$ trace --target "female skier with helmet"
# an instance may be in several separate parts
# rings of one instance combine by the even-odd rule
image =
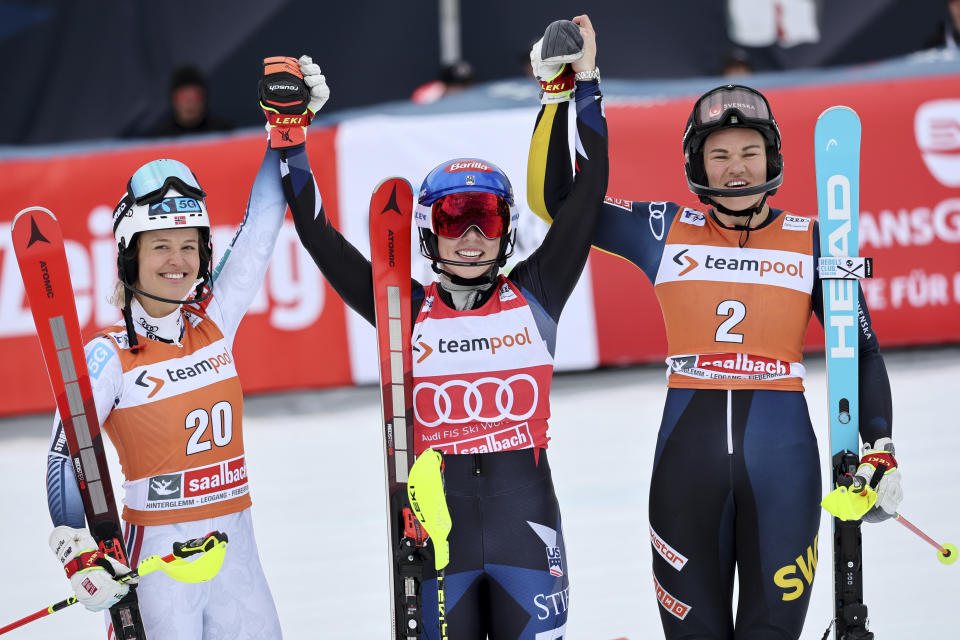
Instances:
[[[726,85],[707,92],[696,101],[683,137],[688,186],[708,208],[703,213],[671,202],[635,202],[607,197],[592,244],[637,265],[652,282],[662,310],[668,341],[668,389],[654,460],[648,505],[655,588],[666,638],[799,638],[806,613],[816,564],[822,478],[816,441],[803,394],[802,344],[812,311],[822,323],[822,287],[816,268],[820,245],[816,221],[771,208],[767,201],[783,182],[781,136],[765,96],[747,86]],[[871,480],[878,460],[888,467],[877,488],[878,502],[863,520],[875,521],[891,517],[902,497],[891,438],[891,399],[887,375],[862,293],[860,297],[860,428],[865,456],[856,474]],[[543,219],[561,223],[570,178],[549,161],[528,166],[529,206]],[[533,137],[530,154],[567,155],[566,119],[543,116]],[[537,67],[557,60],[533,56],[535,74],[542,81],[557,71],[542,72]],[[736,622],[732,608],[734,569],[740,578]],[[782,269],[765,273],[757,268],[762,262],[779,263]]]
[[[532,640],[536,637],[561,637],[565,626],[568,582],[560,517],[547,458],[549,398],[557,322],[587,260],[589,243],[607,180],[606,129],[597,81],[577,92],[578,173],[564,207],[566,216],[550,229],[541,246],[506,275],[500,273],[514,245],[519,211],[508,177],[489,160],[460,158],[441,163],[424,178],[415,209],[422,252],[431,262],[438,279],[430,284],[412,283],[413,341],[421,351],[415,353],[413,369],[416,454],[430,448],[443,450],[445,492],[453,526],[449,539],[450,563],[446,569],[446,620],[449,637],[459,639]],[[375,320],[371,264],[330,225],[319,199],[305,152],[297,152],[285,160],[284,185],[300,239],[341,299],[372,324]],[[438,637],[436,607],[423,606],[423,629],[427,638]],[[593,69],[593,31],[584,29],[581,64]],[[512,347],[492,350],[489,336],[519,336]],[[436,602],[436,580],[423,581],[422,602]],[[572,173],[569,156],[564,167]]]
[[[210,225],[203,189],[193,172],[179,160],[158,159],[139,167],[130,179],[113,215],[118,252],[118,287],[113,301],[122,309],[122,322],[103,330],[85,346],[97,417],[117,450],[125,478],[124,510],[126,555],[131,567],[147,556],[168,554],[173,542],[189,540],[212,530],[228,534],[230,550],[216,578],[202,585],[150,578],[137,587],[143,630],[151,640],[224,640],[242,637],[272,640],[282,637],[278,617],[261,565],[253,532],[242,432],[243,397],[231,349],[238,326],[262,283],[286,210],[277,163],[305,135],[300,127],[285,130],[268,123],[270,144],[250,193],[246,215],[217,268],[213,270]],[[55,528],[49,546],[64,565],[79,601],[92,611],[105,610],[127,595],[130,584],[115,581],[131,569],[102,552],[86,528],[83,506],[58,415],[48,458],[47,484],[49,508]],[[281,103],[289,121],[296,114],[305,123],[324,104],[329,94],[317,67],[307,58],[266,59],[260,87],[261,105],[272,124]],[[299,86],[295,96],[282,87]]]

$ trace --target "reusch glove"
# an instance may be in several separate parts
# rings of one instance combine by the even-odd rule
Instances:
[[[868,443],[864,443],[860,464],[855,475],[865,480],[868,486],[874,486],[877,496],[875,505],[861,518],[865,522],[880,522],[894,516],[903,497],[900,475],[897,462],[894,456],[895,448],[890,438],[880,438],[872,446]]]
[[[114,605],[128,593],[130,584],[135,584],[136,580],[120,584],[116,579],[130,572],[129,568],[101,551],[98,545],[86,530],[73,528],[66,526],[58,526],[53,531],[49,539],[49,546],[64,566],[65,571],[79,602],[91,611],[102,611]]]
[[[283,56],[264,59],[264,71],[258,87],[260,105],[267,119],[268,140],[271,148],[277,149],[298,147],[304,145],[306,140],[306,129],[313,117],[330,95],[318,66],[313,64],[309,57],[304,56],[299,60]],[[305,77],[304,68],[308,68],[310,73],[309,82]]]
[[[540,101],[544,104],[568,101],[572,98],[575,87],[575,74],[570,64],[583,56],[584,41],[578,25],[568,20],[558,20],[548,26],[543,37],[532,46],[530,56],[533,73],[541,85]]]

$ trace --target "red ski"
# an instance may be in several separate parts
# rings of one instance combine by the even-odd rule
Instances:
[[[78,483],[90,532],[103,552],[128,565],[119,517],[111,483],[89,377],[61,229],[53,213],[43,207],[30,207],[19,212],[12,223],[13,244],[33,316],[50,381],[62,422]],[[141,622],[135,589],[131,587],[129,594],[110,609],[115,636],[119,640],[142,640],[146,638]]]
[[[411,312],[411,263],[410,248],[413,194],[410,184],[404,178],[388,178],[378,184],[371,198],[369,214],[371,251],[380,372],[386,482],[389,522],[390,573],[394,596],[391,600],[392,636],[394,640],[420,639],[422,630],[420,592],[425,556],[427,535],[411,510],[406,492],[409,471],[414,461],[412,401]]]

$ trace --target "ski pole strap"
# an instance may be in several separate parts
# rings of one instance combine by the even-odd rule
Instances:
[[[882,463],[877,463],[874,471],[869,482],[870,487],[875,489],[879,483],[882,479],[888,467]]]
[[[828,256],[819,258],[818,267],[819,274],[821,279],[857,280],[863,278],[873,278],[873,259],[869,257]]]
[[[64,565],[65,572],[68,579],[77,573],[86,571],[95,568],[101,568],[109,572],[112,576],[117,577],[113,567],[100,550],[89,550],[82,552],[76,557]]]

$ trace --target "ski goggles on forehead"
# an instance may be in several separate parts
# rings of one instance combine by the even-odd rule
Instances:
[[[694,124],[698,126],[726,123],[731,116],[738,115],[744,122],[755,121],[769,122],[773,119],[766,99],[757,92],[745,87],[720,87],[702,97],[698,102],[694,111]],[[735,120],[729,124],[736,124]]]
[[[127,190],[135,204],[155,204],[161,201],[164,195],[171,187],[175,188],[184,196],[203,199],[206,195],[191,170],[181,162],[169,159],[161,159],[150,162],[139,168],[133,175],[128,183]]]
[[[458,238],[465,234],[474,225],[486,238],[491,239],[502,237],[508,233],[511,213],[509,203],[502,197],[492,193],[480,192],[460,192],[444,196],[435,201],[431,206],[434,232],[439,236],[450,238]]]

